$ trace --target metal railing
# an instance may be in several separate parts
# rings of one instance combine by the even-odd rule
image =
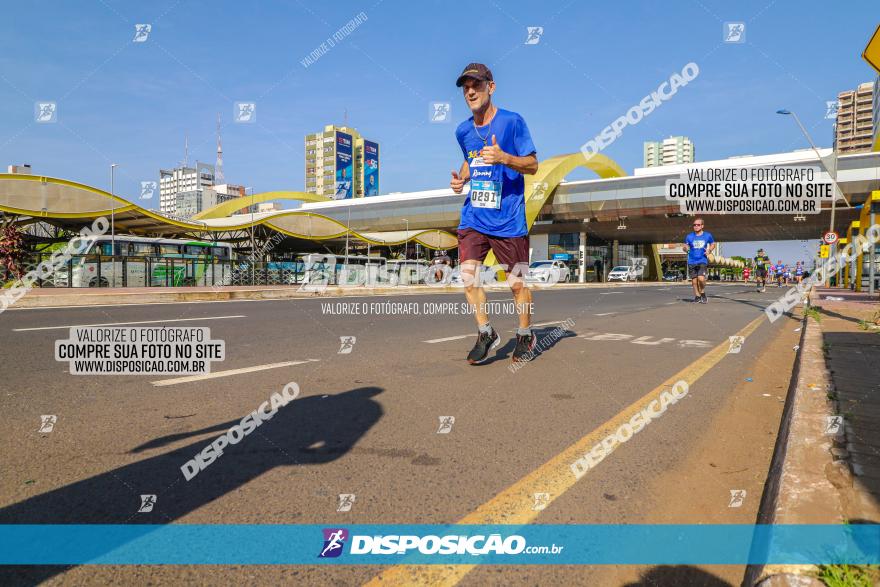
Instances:
[[[349,264],[348,269],[342,264],[329,267],[321,263],[308,267],[301,261],[279,261],[259,262],[227,260],[212,258],[185,258],[91,255],[75,255],[50,275],[34,280],[34,287],[49,288],[156,287],[210,287],[268,285],[300,285],[310,278],[314,279],[310,272],[327,274],[327,285],[356,285],[363,282],[367,272],[367,267]],[[50,259],[51,253],[41,253],[28,256],[20,264],[25,274],[33,270],[41,263]],[[0,286],[14,278],[0,263]],[[385,282],[387,279],[377,278],[375,268],[370,268],[372,283]]]

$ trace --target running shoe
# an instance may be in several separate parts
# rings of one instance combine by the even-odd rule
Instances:
[[[693,300],[693,303],[701,303],[701,299],[700,296],[695,296]]]
[[[500,344],[500,337],[493,329],[490,333],[480,332],[476,343],[469,353],[467,357],[468,362],[473,365],[483,363],[488,357],[490,350],[496,347]]]
[[[522,361],[526,362],[534,358],[533,353],[536,346],[536,338],[534,334],[528,335],[518,335],[516,336],[517,342],[511,360],[515,362]]]
[[[708,303],[707,297],[705,293],[704,292],[701,296],[701,303],[705,304]]]

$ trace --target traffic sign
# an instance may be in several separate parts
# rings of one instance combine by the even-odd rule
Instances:
[[[839,235],[833,231],[828,231],[823,234],[822,240],[825,244],[830,245],[836,244],[839,239]]]
[[[880,73],[880,26],[878,26],[863,52],[861,57],[872,66],[876,70]]]
[[[829,251],[830,247],[827,245],[822,244],[824,245],[820,245],[820,258],[824,259],[829,257]]]

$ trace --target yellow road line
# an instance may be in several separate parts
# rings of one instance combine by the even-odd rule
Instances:
[[[485,503],[456,523],[462,525],[500,524],[525,525],[535,520],[540,512],[533,509],[535,493],[549,493],[551,502],[573,487],[578,480],[572,472],[570,465],[641,410],[680,380],[684,380],[691,386],[727,355],[730,342],[724,341],[689,365],[625,408],[615,416]],[[454,586],[477,565],[397,565],[389,568],[368,582],[367,586],[409,585]],[[763,313],[735,334],[746,338],[755,331],[766,318]]]

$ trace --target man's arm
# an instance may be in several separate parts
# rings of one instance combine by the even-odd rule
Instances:
[[[538,162],[535,153],[524,156],[517,156],[504,152],[498,145],[496,136],[492,134],[492,144],[484,147],[481,151],[481,156],[484,162],[491,165],[498,164],[504,165],[516,171],[525,175],[534,175],[538,169]]]
[[[534,175],[538,169],[538,162],[536,156],[533,154],[523,157],[521,157],[504,153],[504,157],[502,159],[502,164],[524,175]]]
[[[469,163],[465,160],[460,168],[459,174],[452,170],[452,178],[450,182],[450,186],[456,194],[462,193],[465,182],[466,184],[470,179]]]

